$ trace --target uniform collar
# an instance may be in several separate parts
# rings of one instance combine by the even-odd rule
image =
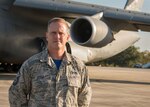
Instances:
[[[47,48],[41,52],[40,61],[41,62],[48,62],[48,52]]]
[[[53,60],[52,59],[49,55],[48,53],[48,49],[47,48],[41,52],[40,62],[47,62],[47,63],[51,65],[49,66],[54,66],[52,64]],[[65,51],[64,57],[63,57],[62,61],[67,64],[71,64],[71,55]],[[49,60],[50,60],[50,61],[49,62]]]
[[[65,54],[63,59],[67,64],[71,64],[72,61],[71,56],[70,54],[65,51]]]

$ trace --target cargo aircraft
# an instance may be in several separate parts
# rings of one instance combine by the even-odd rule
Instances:
[[[66,46],[66,50],[70,53],[74,55],[82,60],[86,63],[102,60],[106,59],[115,55],[123,51],[135,43],[139,38],[137,33],[139,30],[144,31],[150,31],[150,14],[141,12],[139,12],[144,0],[127,0],[124,9],[120,9],[98,5],[78,2],[69,0],[0,0],[0,64],[4,66],[5,65],[16,65],[20,64],[32,55],[41,51],[46,47],[45,33],[47,28],[47,24],[48,20],[54,17],[60,17],[65,18],[65,20],[71,23],[70,30],[71,39]]]

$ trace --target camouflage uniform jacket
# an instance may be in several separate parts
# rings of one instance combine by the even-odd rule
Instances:
[[[14,81],[9,90],[9,97],[10,107],[89,107],[89,105],[91,98],[91,88],[88,75],[87,69],[83,63],[79,60],[71,55],[67,53],[65,53],[65,55],[60,66],[59,70],[57,70],[56,66],[53,61],[49,56],[48,58],[48,53],[47,49],[37,54],[28,59],[28,60],[24,62],[17,75]]]

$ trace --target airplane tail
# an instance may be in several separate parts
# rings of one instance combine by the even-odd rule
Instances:
[[[144,0],[127,0],[126,4],[124,8],[126,10],[139,11],[140,11],[143,5]]]

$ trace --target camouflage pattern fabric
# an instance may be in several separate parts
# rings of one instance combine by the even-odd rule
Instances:
[[[9,97],[10,107],[89,107],[90,102],[92,93],[88,75],[88,72],[86,67],[83,62],[82,62],[68,53],[65,53],[65,55],[60,66],[59,70],[57,70],[56,66],[53,61],[49,56],[48,58],[48,53],[47,49],[40,53],[33,56],[26,61],[24,62],[17,75],[14,81],[9,90]]]

